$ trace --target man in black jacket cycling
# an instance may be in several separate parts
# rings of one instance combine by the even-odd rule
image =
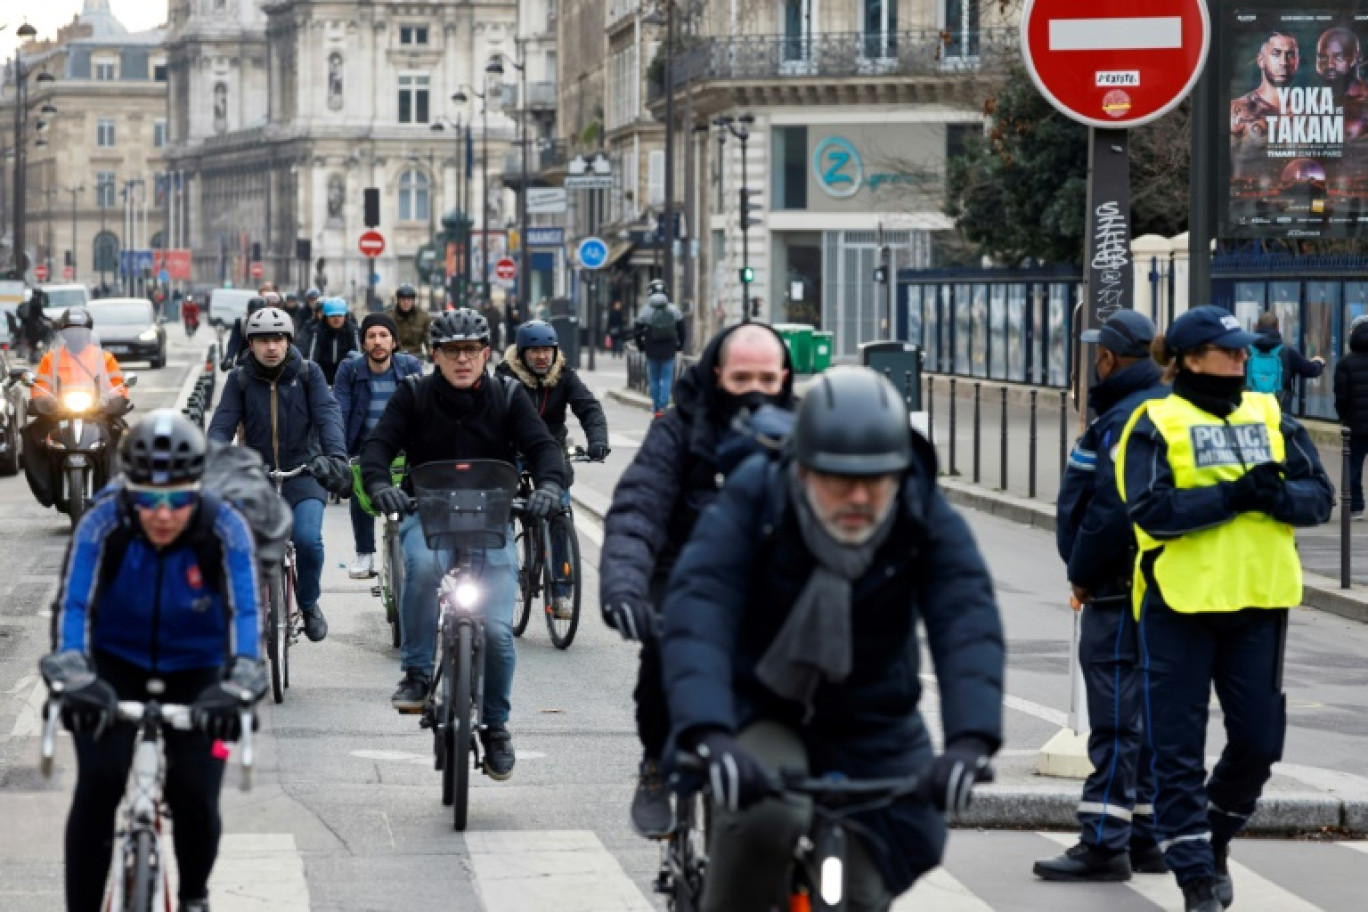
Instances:
[[[432,321],[429,340],[436,371],[420,379],[411,376],[399,385],[361,451],[362,481],[379,513],[406,513],[410,507],[410,494],[392,485],[391,462],[402,451],[410,468],[434,461],[489,459],[515,464],[519,453],[527,460],[537,487],[528,500],[527,511],[545,518],[557,508],[566,483],[564,461],[557,445],[528,399],[512,383],[487,374],[490,331],[487,321],[475,311],[465,308],[444,313]],[[516,657],[512,627],[517,589],[517,557],[511,528],[503,549],[484,551],[482,568],[485,591],[485,670],[481,737],[486,753],[486,773],[498,782],[510,778],[516,758],[507,725]],[[406,574],[400,609],[401,663],[405,675],[391,701],[400,713],[420,713],[431,685],[438,619],[436,586],[447,564],[426,542],[417,514],[407,516],[401,528]]]
[[[642,642],[635,697],[637,728],[644,752],[631,814],[633,825],[641,835],[656,839],[667,835],[672,825],[672,813],[659,768],[671,726],[660,673],[660,656],[656,633],[666,580],[700,513],[715,499],[728,473],[755,448],[755,439],[734,427],[736,417],[766,405],[789,409],[793,403],[791,365],[783,339],[768,326],[756,323],[724,329],[707,345],[698,362],[683,374],[675,390],[675,407],[653,422],[638,454],[617,485],[605,523],[600,587],[605,621],[626,639]]]

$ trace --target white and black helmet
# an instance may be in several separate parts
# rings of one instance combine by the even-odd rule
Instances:
[[[266,307],[251,315],[248,320],[244,329],[244,334],[247,339],[259,336],[279,335],[293,340],[294,332],[294,324],[292,318],[281,309],[273,307]]]

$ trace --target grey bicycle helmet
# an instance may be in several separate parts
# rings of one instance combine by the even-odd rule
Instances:
[[[794,456],[801,465],[826,474],[860,476],[891,474],[905,471],[910,464],[913,446],[906,404],[890,381],[876,372],[864,367],[838,367],[825,372],[818,383],[806,393],[797,411],[793,434]]]
[[[490,328],[487,320],[476,311],[468,308],[461,308],[443,313],[431,321],[429,333],[429,345],[434,349],[448,342],[463,341],[479,341],[487,345],[490,340]]]
[[[63,311],[56,326],[59,331],[74,327],[78,328],[93,329],[93,318],[86,308],[78,306],[74,306]]]
[[[172,409],[159,409],[151,412],[131,427],[122,441],[121,456],[127,479],[136,484],[163,486],[183,485],[198,482],[204,474],[207,445],[205,434],[184,416]]]
[[[293,339],[294,334],[294,324],[292,318],[282,310],[274,307],[267,307],[252,314],[249,318],[244,329],[244,334],[247,340],[257,336],[278,335]]]

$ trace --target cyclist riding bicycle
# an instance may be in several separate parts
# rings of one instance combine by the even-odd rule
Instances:
[[[844,889],[852,912],[883,910],[919,876],[939,864],[946,838],[945,809],[963,810],[974,782],[1002,741],[1003,632],[988,570],[963,519],[937,489],[934,450],[910,429],[905,403],[891,382],[866,368],[835,368],[809,390],[798,409],[790,449],[783,458],[753,457],[733,474],[712,507],[703,513],[671,576],[665,606],[662,654],[674,739],[707,760],[714,810],[703,910],[765,909],[783,892],[796,843],[810,828],[812,808],[769,797],[769,781],[781,768],[860,779],[927,775],[936,807],[910,799],[856,814]],[[918,619],[924,624],[939,686],[946,748],[935,760],[920,711]]]
[[[249,355],[224,383],[222,396],[207,433],[210,439],[231,444],[241,424],[246,445],[260,454],[268,469],[287,471],[306,464],[309,472],[284,482],[283,493],[295,517],[292,536],[297,556],[297,595],[307,637],[315,643],[325,638],[329,627],[318,604],[324,558],[322,523],[328,492],[347,497],[352,481],[340,412],[318,365],[304,359],[292,345],[293,321],[281,309],[266,308],[251,315],[245,329]]]
[[[412,285],[405,283],[396,290],[395,304],[384,312],[394,321],[397,330],[396,341],[398,348],[405,353],[418,357],[424,356],[427,352],[432,315],[417,304],[417,291]]]
[[[345,299],[337,297],[323,299],[322,308],[323,320],[309,334],[307,340],[301,343],[301,351],[306,358],[319,365],[329,386],[333,385],[339,367],[351,353],[361,350],[360,334],[355,319],[351,316],[349,307]]]
[[[224,348],[219,369],[226,373],[246,360],[248,352],[248,344],[245,337],[245,326],[252,316],[267,306],[265,298],[261,296],[254,296],[247,301],[245,315],[235,320]]]
[[[65,836],[67,910],[93,912],[100,909],[112,852],[116,812],[123,796],[138,732],[135,727],[115,727],[118,699],[191,704],[195,730],[165,732],[166,775],[164,796],[173,819],[181,912],[208,912],[208,884],[221,830],[218,802],[226,762],[215,743],[239,738],[241,705],[264,695],[268,678],[259,657],[258,598],[253,535],[244,517],[200,487],[207,445],[203,433],[175,411],[158,409],[137,423],[124,438],[121,454],[126,473],[80,521],[68,551],[54,621],[54,652],[40,663],[44,678],[62,697],[62,719],[72,733],[79,772]]]
[[[546,427],[517,385],[487,373],[490,331],[486,318],[464,307],[433,318],[429,342],[436,370],[425,378],[411,377],[400,384],[361,450],[363,484],[378,512],[403,514],[409,510],[411,489],[393,487],[390,464],[403,451],[410,469],[432,462],[466,459],[497,459],[513,465],[521,452],[538,486],[528,499],[527,512],[545,519],[558,507],[566,483],[564,459]],[[486,754],[486,772],[498,782],[511,777],[515,759],[507,724],[515,662],[513,624],[518,562],[511,529],[503,548],[476,555],[487,593],[485,625],[486,647],[482,740]],[[417,515],[408,515],[401,528],[406,577],[400,606],[401,664],[405,675],[391,701],[400,713],[421,712],[431,683],[437,631],[437,582],[446,569],[443,555],[428,547]]]
[[[516,342],[506,350],[503,360],[495,370],[496,375],[516,380],[524,386],[552,435],[564,451],[568,434],[566,411],[568,407],[579,421],[587,440],[587,454],[591,461],[602,461],[608,454],[608,427],[602,407],[559,349],[556,331],[549,323],[538,320],[521,325],[516,334]],[[571,584],[557,579],[554,612],[557,619],[569,619],[573,616]],[[568,551],[565,529],[553,527],[553,556],[556,566],[564,566]],[[562,506],[570,507],[569,487],[574,481],[573,467],[566,463],[567,487],[563,494]]]

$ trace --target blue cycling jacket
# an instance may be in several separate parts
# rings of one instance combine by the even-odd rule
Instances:
[[[223,666],[231,657],[259,658],[258,590],[253,536],[245,519],[228,504],[219,503],[211,527],[198,515],[184,534],[172,547],[159,551],[137,532],[119,531],[120,523],[137,521],[125,515],[118,496],[100,498],[79,524],[69,549],[55,624],[56,650],[104,651],[155,673]],[[105,590],[97,593],[108,551],[111,534],[128,534],[129,539],[120,564]],[[194,546],[194,535],[210,535],[217,539],[223,566],[207,573],[199,564],[199,554],[213,550]]]

